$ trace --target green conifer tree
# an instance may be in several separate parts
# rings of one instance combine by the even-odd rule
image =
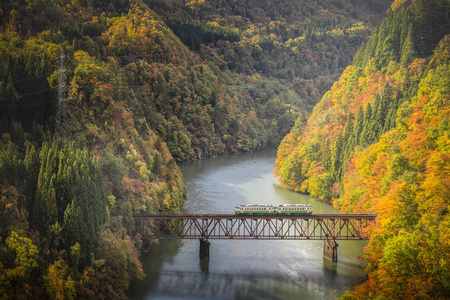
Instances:
[[[418,55],[415,53],[414,46],[412,36],[412,26],[410,26],[408,30],[408,33],[401,50],[401,56],[400,63],[404,66],[408,66],[413,60]]]
[[[332,167],[331,174],[335,181],[337,183],[340,179],[341,175],[340,171],[341,171],[342,162],[341,159],[341,155],[343,144],[343,142],[342,135],[339,133],[336,139],[333,152],[332,159]]]
[[[330,139],[328,138],[327,137],[326,142],[322,153],[322,165],[325,170],[330,171],[331,171],[331,160],[332,156],[331,154]]]
[[[370,129],[371,131],[370,125],[372,117],[372,107],[370,103],[368,103],[366,109],[366,111],[364,117],[363,128],[360,139],[360,145],[365,146],[369,144],[370,144],[370,133],[371,135]]]
[[[353,151],[353,148],[351,148],[353,143],[352,139],[353,129],[354,131],[353,121],[354,117],[353,113],[349,113],[347,117],[346,123],[344,129],[343,138],[343,142],[342,140],[343,145],[340,159],[342,163],[344,163],[350,155],[351,151]]]
[[[352,140],[353,144],[352,145],[353,149],[358,145],[360,145],[360,141],[364,126],[364,112],[362,106],[360,106],[358,110],[358,113],[355,126],[352,135]]]

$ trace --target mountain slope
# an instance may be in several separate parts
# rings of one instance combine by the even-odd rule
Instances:
[[[450,7],[448,1],[418,1],[390,12],[373,34],[371,38],[356,54],[353,65],[347,68],[341,77],[323,97],[306,124],[298,123],[280,145],[275,172],[283,185],[295,190],[309,193],[330,202],[344,212],[368,212],[378,214],[377,221],[366,229],[370,240],[364,256],[367,263],[368,280],[343,297],[347,299],[390,298],[422,299],[445,299],[450,291],[448,274],[450,246],[446,238],[450,232],[448,190],[447,158],[449,154],[448,141],[448,116],[450,96],[449,69],[450,25],[449,21]]]
[[[339,195],[339,183],[345,170],[345,163],[357,145],[364,147],[378,141],[383,133],[401,124],[397,120],[397,111],[404,112],[417,91],[420,78],[415,74],[421,66],[421,61],[414,58],[426,58],[448,30],[448,4],[444,1],[433,1],[432,5],[426,5],[421,1],[415,1],[411,6],[390,13],[382,23],[374,32],[371,39],[359,49],[354,59],[354,64],[346,68],[341,77],[323,97],[316,107],[306,123],[299,120],[280,146],[276,172],[284,185],[298,191],[310,192],[329,201],[332,197],[332,186],[336,187],[333,191]],[[421,23],[428,19],[427,27],[439,24],[440,31],[430,30],[424,33]],[[317,184],[328,186],[327,188],[317,187]],[[314,191],[322,192],[327,194],[315,194]],[[310,184],[311,180],[313,185],[311,190]]]
[[[147,0],[148,5],[158,13],[181,40],[193,50],[202,52],[200,47],[207,47],[208,51],[202,58],[231,71],[246,75],[259,74],[264,77],[268,76],[281,80],[283,84],[292,88],[311,109],[347,65],[349,65],[357,49],[366,38],[373,26],[379,23],[392,1],[294,1],[290,0],[274,1],[189,1],[175,0],[170,2],[154,0]],[[217,51],[217,56],[210,57],[210,51]]]
[[[366,231],[371,237],[368,247],[365,249],[369,279],[366,283],[356,288],[355,297],[364,299],[368,296],[382,295],[397,298],[415,299],[420,298],[445,299],[450,291],[450,244],[447,238],[450,232],[449,201],[450,192],[448,166],[449,149],[450,59],[450,36],[446,35],[440,43],[431,59],[422,63],[423,76],[419,83],[419,89],[408,107],[408,113],[403,111],[402,125],[382,135],[379,142],[364,149],[356,151],[347,166],[343,181],[343,195],[336,201],[336,205],[344,211],[371,211],[378,214],[377,221]]]

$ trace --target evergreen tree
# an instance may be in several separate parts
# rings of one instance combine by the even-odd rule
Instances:
[[[327,137],[322,156],[322,164],[323,168],[327,171],[330,171],[331,169],[331,160],[332,156],[331,154],[330,139],[328,138]]]
[[[410,26],[408,32],[406,39],[403,44],[401,52],[401,57],[400,61],[403,66],[408,66],[417,55],[414,50],[414,46],[412,36],[412,26]]]
[[[390,105],[388,113],[386,117],[384,127],[382,132],[386,132],[396,127],[396,125],[397,111],[400,106],[402,99],[402,95],[401,91],[397,90],[396,95]]]
[[[336,139],[333,151],[332,160],[332,167],[331,174],[334,179],[335,182],[339,182],[341,177],[342,166],[341,155],[343,144],[343,142],[342,135],[339,133]]]
[[[352,149],[358,145],[360,145],[360,141],[364,126],[364,112],[362,106],[360,106],[358,110],[358,113],[355,126],[352,135]]]
[[[26,172],[26,178],[24,186],[24,193],[27,198],[27,211],[32,212],[32,208],[35,201],[37,183],[39,174],[40,164],[38,154],[34,145],[29,145],[26,150],[24,161],[24,165]]]
[[[19,185],[21,181],[20,174],[23,167],[23,163],[20,159],[17,147],[13,143],[9,142],[5,150],[0,151],[0,184],[9,184],[15,186]]]
[[[344,128],[343,139],[343,145],[340,159],[343,165],[347,159],[350,155],[353,150],[352,146],[353,144],[352,138],[354,129],[353,124],[354,115],[351,112],[347,117],[346,123]],[[342,172],[341,170],[341,174],[343,174],[343,166],[341,166]]]
[[[98,160],[88,154],[87,150],[75,149],[73,142],[63,147],[58,146],[58,142],[55,138],[50,146],[45,142],[40,153],[41,166],[38,178],[36,201],[33,212],[34,225],[53,246],[68,249],[78,243],[81,248],[80,269],[90,263],[91,256],[98,242],[98,233],[101,227],[106,221],[106,209],[107,201],[102,186]],[[59,243],[61,237],[63,244]]]
[[[377,105],[376,104],[377,109],[374,120],[374,132],[372,142],[377,142],[382,134],[384,133],[385,124],[388,113],[392,103],[392,89],[389,83],[386,83],[384,88],[383,93],[381,98],[377,97],[376,99]]]
[[[158,152],[156,152],[154,156],[154,161],[153,165],[152,172],[153,173],[157,176],[161,176],[163,173],[163,159],[162,155]]]
[[[373,103],[372,117],[369,122],[368,131],[368,144],[372,144],[377,138],[379,136],[380,126],[382,127],[383,125],[379,125],[378,121],[377,120],[382,118],[383,116],[379,115],[379,113],[378,113],[381,101],[381,98],[379,94],[375,94],[375,99]],[[384,124],[384,120],[383,123]]]
[[[366,107],[366,111],[364,116],[363,129],[361,133],[360,141],[360,145],[364,146],[364,147],[369,144],[370,144],[370,140],[371,128],[370,128],[372,117],[372,107],[370,103],[368,103]]]

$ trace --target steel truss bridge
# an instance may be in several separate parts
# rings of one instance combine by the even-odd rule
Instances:
[[[203,238],[210,239],[245,239],[294,240],[358,240],[367,239],[363,230],[377,215],[331,214],[281,215],[253,215],[219,214],[195,215],[191,214],[167,214],[165,215],[134,215],[136,229],[145,238],[164,238],[197,239]]]
[[[300,240],[324,240],[324,256],[337,263],[337,245],[336,240],[362,240],[367,239],[363,229],[376,219],[376,215],[358,214],[318,214],[286,215],[247,215],[225,214],[165,214],[163,215],[134,215],[135,225],[135,231],[140,233],[143,239],[175,238],[180,239],[200,239],[200,258],[209,258],[209,240],[218,239]]]

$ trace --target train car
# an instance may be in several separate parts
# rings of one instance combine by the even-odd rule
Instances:
[[[282,204],[278,205],[256,204],[241,204],[235,206],[235,213],[238,214],[312,214],[313,210],[312,205],[308,204]]]
[[[235,213],[238,214],[273,214],[275,209],[275,205],[257,204],[241,204],[235,206]]]
[[[279,214],[312,214],[313,210],[312,205],[308,204],[280,204],[275,207],[274,212],[274,213]]]

